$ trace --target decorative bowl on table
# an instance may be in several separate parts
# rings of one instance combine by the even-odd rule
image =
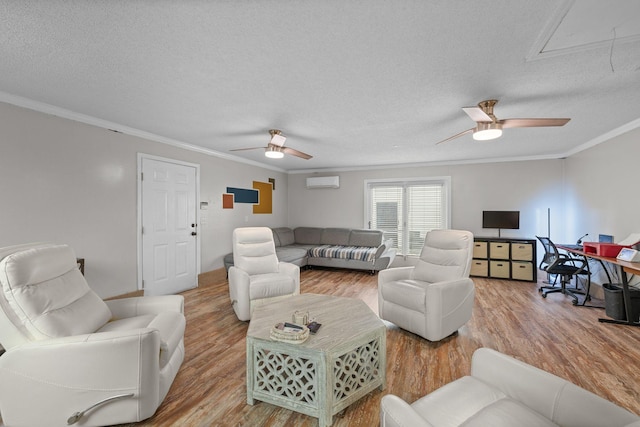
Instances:
[[[270,337],[272,340],[284,342],[292,344],[300,344],[304,342],[309,336],[309,329],[305,326],[295,325],[295,327],[291,327],[287,326],[283,323],[278,323],[272,327],[270,333]]]

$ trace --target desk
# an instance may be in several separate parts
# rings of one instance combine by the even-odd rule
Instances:
[[[635,322],[631,320],[631,295],[629,289],[627,274],[640,274],[640,263],[635,263],[619,260],[613,257],[605,257],[597,255],[593,253],[587,253],[581,250],[576,249],[560,245],[558,245],[557,248],[576,255],[597,260],[601,262],[607,262],[618,266],[622,283],[623,293],[623,297],[625,305],[626,320],[619,320],[604,318],[597,319],[601,322],[620,324],[635,326],[640,326],[640,322]]]

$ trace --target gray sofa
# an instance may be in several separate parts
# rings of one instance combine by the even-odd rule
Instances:
[[[292,263],[301,267],[310,266],[318,266],[365,270],[374,272],[387,268],[395,258],[395,249],[390,248],[390,242],[383,239],[384,235],[382,231],[378,230],[339,228],[300,227],[293,229],[286,227],[272,228],[277,257],[280,261]],[[233,253],[224,256],[224,264],[227,271],[233,264]]]

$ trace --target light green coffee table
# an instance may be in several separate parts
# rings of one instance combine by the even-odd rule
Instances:
[[[319,418],[319,427],[330,426],[334,415],[377,388],[383,390],[386,386],[386,327],[378,317],[362,300],[324,295],[302,294],[270,304],[256,307],[252,315],[246,338],[247,388],[247,403],[253,405],[256,400],[276,405]],[[311,335],[303,344],[290,344],[269,339],[271,327],[279,322],[290,321],[294,310],[309,311],[310,316],[323,325],[316,335]]]

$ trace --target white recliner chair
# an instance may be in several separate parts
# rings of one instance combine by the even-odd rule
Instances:
[[[272,231],[267,227],[246,227],[233,230],[233,249],[234,265],[229,270],[229,286],[230,296],[233,308],[239,320],[246,321],[251,319],[251,315],[255,306],[275,301],[295,295],[300,294],[300,271],[298,266],[293,264],[279,261],[276,254]]]
[[[431,341],[438,341],[454,333],[471,318],[475,292],[473,281],[469,277],[472,258],[473,236],[471,232],[456,230],[434,230],[427,233],[418,263],[415,267],[399,267],[380,271],[378,278],[378,294],[379,316],[383,319],[391,322],[402,328]]]
[[[522,427],[640,427],[640,417],[600,397],[561,378],[491,349],[479,348],[472,356],[471,373],[436,390],[410,405],[398,396],[389,394],[382,398],[380,412],[380,427],[511,427],[515,426]]]
[[[30,244],[0,249],[0,344],[7,350],[0,358],[0,413],[4,426],[101,426],[141,421],[152,416],[165,397],[184,358],[183,338],[185,329],[184,298],[178,295],[130,298],[104,301],[89,287],[78,267],[74,251],[67,245],[45,244]]]

